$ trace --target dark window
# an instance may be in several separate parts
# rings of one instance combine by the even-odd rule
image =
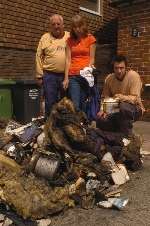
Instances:
[[[81,0],[80,6],[81,10],[86,10],[90,12],[95,12],[100,14],[101,9],[100,8],[101,4],[100,6],[100,1],[102,0]]]

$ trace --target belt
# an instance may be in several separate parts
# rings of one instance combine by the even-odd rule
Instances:
[[[59,73],[47,70],[42,71],[47,74],[51,74],[60,76],[64,76],[64,75],[63,71],[62,73]]]

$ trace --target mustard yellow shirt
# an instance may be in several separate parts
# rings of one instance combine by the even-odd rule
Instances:
[[[141,100],[141,95],[142,83],[140,77],[138,73],[132,70],[128,70],[130,71],[127,71],[125,76],[123,80],[121,81],[117,79],[114,73],[108,75],[105,80],[103,92],[103,97],[114,97],[116,93],[117,94],[121,94],[126,95],[127,99],[127,101],[133,103],[133,104],[136,103],[140,105],[142,109],[143,108]],[[134,102],[133,102],[132,97],[133,96],[137,97],[136,98]]]
[[[45,33],[41,38],[39,42],[36,54],[36,77],[41,77],[43,76],[43,72],[44,70],[60,73],[64,72],[65,68],[65,54],[66,42],[69,36],[69,32],[67,32],[65,31],[63,38],[59,39],[58,39],[54,37],[49,33]]]

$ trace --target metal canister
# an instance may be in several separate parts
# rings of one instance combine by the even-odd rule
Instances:
[[[107,113],[107,114],[111,114],[117,112],[119,112],[119,103],[116,99],[110,98],[105,98],[103,101],[102,105],[103,109],[103,111]]]
[[[36,174],[36,175],[44,178],[50,180],[54,179],[56,176],[57,175],[60,164],[60,160],[55,157],[57,156],[52,156],[46,155],[39,153],[35,153],[37,154],[34,154],[30,162],[30,170]]]

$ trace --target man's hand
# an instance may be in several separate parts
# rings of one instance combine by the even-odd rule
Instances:
[[[126,101],[126,96],[122,94],[115,94],[114,98],[119,101]]]
[[[69,83],[69,79],[64,79],[63,84],[62,82],[63,86],[63,88],[65,91],[68,87]]]
[[[97,118],[104,118],[104,120],[107,116],[107,114],[105,112],[101,111],[100,110],[97,114]]]
[[[43,83],[43,81],[42,77],[38,77],[37,79],[36,77],[36,82],[39,87],[41,87]]]
[[[135,95],[129,95],[117,94],[113,97],[116,99],[121,102],[125,101],[126,102],[133,104],[137,104],[139,101],[138,97]]]

